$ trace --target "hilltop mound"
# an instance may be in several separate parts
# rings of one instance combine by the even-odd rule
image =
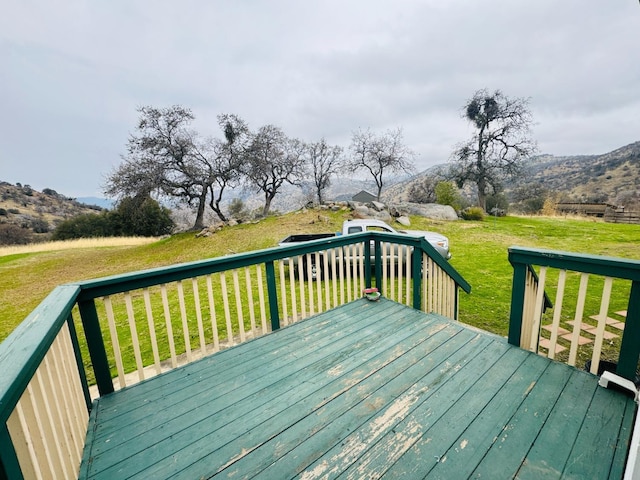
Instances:
[[[103,210],[100,206],[87,205],[58,193],[54,190],[46,188],[40,193],[27,185],[18,184],[14,185],[6,182],[0,182],[0,244],[26,243],[30,241],[46,240],[49,234],[63,220],[85,213],[98,213]]]

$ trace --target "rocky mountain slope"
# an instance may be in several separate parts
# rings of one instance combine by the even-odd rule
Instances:
[[[22,237],[39,236],[46,236],[57,224],[66,219],[85,213],[96,213],[102,210],[101,207],[83,204],[75,200],[58,193],[54,190],[46,188],[41,192],[36,191],[28,185],[17,184],[15,185],[0,181],[0,236],[6,235]],[[22,242],[4,242],[0,239],[0,243],[24,243]]]
[[[640,141],[604,154],[598,155],[568,156],[540,155],[532,158],[524,166],[524,172],[520,177],[506,183],[505,190],[509,193],[520,186],[535,184],[567,201],[587,203],[591,202],[623,205],[640,203]],[[446,169],[447,165],[439,165],[423,172],[411,179],[387,188],[383,194],[384,199],[398,198],[406,200],[412,185],[428,175],[436,175]]]

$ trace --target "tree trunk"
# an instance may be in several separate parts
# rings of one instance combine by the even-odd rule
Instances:
[[[204,214],[206,203],[207,192],[207,188],[203,188],[203,190],[198,199],[196,218],[194,223],[193,230],[202,230],[204,227]]]
[[[263,208],[263,215],[265,218],[268,214],[270,209],[271,202],[273,198],[273,196],[272,196],[267,193],[265,195],[265,204]]]
[[[482,209],[486,211],[486,181],[482,178],[477,181],[478,197],[478,206],[482,208]]]

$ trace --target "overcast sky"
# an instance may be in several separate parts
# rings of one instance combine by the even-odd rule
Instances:
[[[499,89],[508,97],[529,97],[534,120],[533,136],[541,153],[564,155],[605,153],[640,139],[640,3],[636,0],[418,0],[298,1],[32,0],[4,0],[0,16],[0,180],[28,184],[39,190],[47,187],[69,196],[102,196],[104,178],[121,160],[129,133],[134,131],[139,105],[162,107],[178,104],[191,108],[197,119],[194,125],[203,135],[219,135],[214,119],[218,113],[237,113],[253,128],[275,123],[290,136],[313,142],[325,137],[329,142],[348,147],[353,130],[366,127],[378,132],[402,126],[406,145],[416,152],[418,169],[445,162],[456,144],[468,138],[472,132],[460,115],[464,103],[480,88]]]

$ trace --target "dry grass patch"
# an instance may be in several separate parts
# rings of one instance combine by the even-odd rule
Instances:
[[[62,250],[81,249],[106,247],[137,246],[152,243],[158,240],[158,238],[150,237],[109,237],[105,238],[89,238],[60,241],[55,241],[23,245],[17,245],[0,247],[0,257],[10,255],[33,253]]]

